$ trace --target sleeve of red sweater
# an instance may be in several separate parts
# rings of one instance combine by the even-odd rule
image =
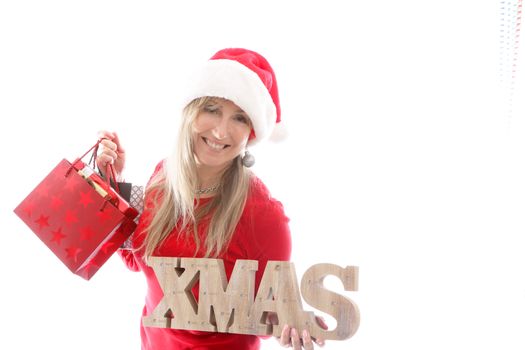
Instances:
[[[289,219],[285,214],[282,203],[272,197],[269,192],[259,179],[255,179],[252,189],[252,196],[243,224],[247,226],[244,244],[248,247],[247,258],[251,260],[258,260],[258,269],[256,273],[255,286],[255,291],[259,290],[258,289],[268,261],[289,261],[291,254],[291,236],[289,226]],[[264,339],[270,338],[270,336],[258,336]]]
[[[288,261],[291,255],[291,237],[288,222],[289,224],[289,218],[285,215],[282,203],[273,198],[263,205],[260,205],[253,218],[254,223],[253,227],[254,233],[251,248],[257,260],[265,265],[267,260]]]
[[[255,186],[253,202],[246,218],[249,222],[243,223],[249,226],[246,244],[249,251],[247,255],[249,259],[258,260],[259,264],[256,276],[256,289],[258,287],[268,261],[289,261],[291,254],[291,236],[289,226],[289,219],[285,214],[282,203],[271,196],[266,188],[259,179],[255,179]]]
[[[140,268],[138,264],[135,259],[135,257],[132,251],[131,250],[119,249],[117,252],[124,262],[128,269],[132,271],[136,272],[140,271]]]
[[[124,249],[119,249],[118,253],[126,265],[130,270],[135,272],[140,271],[140,265],[136,262],[136,257],[132,250]],[[144,225],[145,218],[149,215],[148,210],[148,200],[149,199],[145,198],[145,202],[144,211],[142,214],[135,232],[137,232],[143,229]],[[160,172],[163,167],[164,161],[160,161],[157,165],[153,173],[150,178],[146,187],[148,187],[155,176]]]

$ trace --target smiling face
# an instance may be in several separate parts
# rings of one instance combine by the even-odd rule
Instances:
[[[251,123],[247,114],[234,103],[229,100],[218,98],[213,98],[206,102],[197,115],[193,123],[193,142],[195,158],[199,167],[205,167],[219,171],[223,170],[236,157],[245,149],[251,130]]]

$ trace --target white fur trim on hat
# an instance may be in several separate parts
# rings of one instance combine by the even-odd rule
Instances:
[[[208,60],[205,64],[190,82],[189,92],[187,96],[186,103],[190,103],[193,99],[205,96],[210,96],[224,98],[232,101],[247,113],[252,123],[256,137],[249,142],[249,145],[254,145],[267,138],[271,135],[276,123],[276,108],[269,92],[257,74],[242,64],[234,60],[222,59]]]
[[[268,140],[274,142],[280,142],[286,140],[288,137],[288,128],[282,123],[277,123],[274,128],[271,134],[269,135]]]

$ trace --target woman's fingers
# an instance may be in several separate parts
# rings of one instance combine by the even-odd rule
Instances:
[[[105,153],[102,153],[97,156],[97,166],[99,166],[99,168],[105,168],[106,165],[110,164],[114,164],[115,160],[115,157]]]
[[[301,350],[302,346],[301,345],[301,341],[299,337],[299,335],[296,329],[294,328],[292,328],[291,333],[291,340],[292,348],[295,350]]]
[[[102,150],[108,149],[116,152],[117,150],[117,144],[114,142],[108,139],[103,139],[100,143],[101,148],[102,146]]]
[[[314,344],[310,335],[308,331],[307,330],[303,330],[302,336],[303,346],[305,350],[313,350],[314,348]]]
[[[97,166],[104,169],[107,164],[114,164],[118,157],[118,153],[116,152],[117,146],[115,143],[106,139],[101,141],[99,151],[97,157]]]
[[[325,321],[323,317],[319,316],[315,316],[316,321],[320,327],[324,329],[325,330],[329,329],[328,328],[328,326]]]
[[[114,136],[115,136],[114,133],[106,130],[102,130],[98,132],[98,140],[105,139],[113,140]]]
[[[318,325],[322,328],[326,330],[328,329],[328,326],[325,321],[323,317],[319,316],[315,316],[316,321]]]
[[[294,328],[292,328],[288,325],[284,325],[281,334],[279,341],[280,345],[284,347],[288,347],[291,345],[294,350],[299,350],[303,349],[308,350],[314,350],[315,346],[313,345],[316,344],[321,347],[325,346],[325,341],[322,339],[318,339],[312,338],[310,334],[307,330],[303,330],[301,334]]]
[[[323,347],[325,345],[325,341],[323,339],[317,338],[319,339],[313,339],[316,344],[321,347]]]
[[[290,332],[291,330],[289,326],[288,325],[284,325],[279,342],[281,346],[288,347],[290,346]]]
[[[104,131],[99,131],[98,136],[101,141],[101,145],[103,145],[119,153],[124,153],[124,150],[121,144],[117,133],[115,132],[111,132],[103,130]]]
[[[100,142],[99,150],[96,161],[97,167],[99,168],[103,175],[107,175],[105,173],[106,166],[109,164],[113,165],[115,171],[118,177],[120,177],[124,167],[125,161],[125,153],[120,143],[117,133],[103,130],[98,133],[98,135]]]
[[[118,136],[116,132],[114,134],[113,132],[113,137],[112,141],[116,144],[117,148],[116,151],[120,154],[126,153],[125,152],[121,144]]]

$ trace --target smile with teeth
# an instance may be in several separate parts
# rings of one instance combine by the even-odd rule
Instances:
[[[221,150],[226,148],[230,146],[228,145],[224,145],[216,143],[206,138],[203,138],[204,141],[207,145],[213,149],[217,150]]]

